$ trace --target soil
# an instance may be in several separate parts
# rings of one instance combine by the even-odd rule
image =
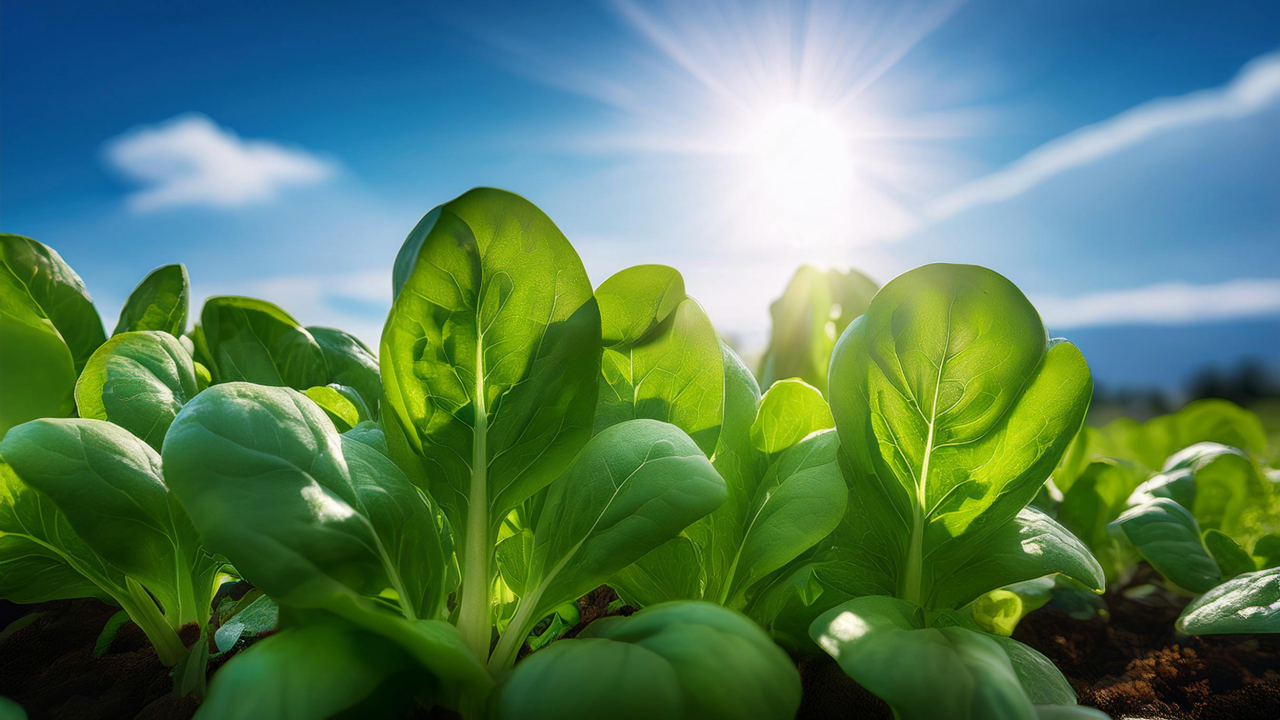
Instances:
[[[1280,635],[1244,635],[1188,636],[1177,633],[1173,625],[1186,602],[1158,593],[1143,599],[1109,596],[1110,619],[1077,620],[1048,607],[1031,614],[1020,623],[1013,636],[1048,656],[1072,683],[1081,704],[1099,708],[1117,720],[1128,718],[1151,720],[1275,720],[1280,717]]]

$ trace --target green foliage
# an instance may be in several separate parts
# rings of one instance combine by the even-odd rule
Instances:
[[[735,612],[706,602],[677,602],[652,606],[628,618],[610,617],[591,624],[576,639],[557,642],[524,660],[499,686],[490,705],[490,716],[496,720],[619,718],[678,718],[718,720],[782,719],[794,717],[800,701],[800,677],[790,660],[757,625]]]
[[[92,355],[76,385],[77,406],[81,417],[109,421],[128,430],[159,452],[167,430],[179,411],[198,391],[194,361],[178,340],[169,333],[157,331],[130,331],[111,337]]]
[[[205,303],[196,335],[197,359],[205,360],[215,382],[245,381],[263,385],[289,387],[299,390],[327,384],[329,374],[324,353],[311,333],[280,308],[266,301],[243,297],[219,296],[210,298]]]
[[[1189,634],[1280,633],[1280,567],[1239,575],[1210,590],[1187,606],[1177,624],[1180,631]]]
[[[160,267],[148,274],[129,295],[123,307],[113,335],[137,331],[162,331],[178,337],[185,332],[189,301],[189,281],[185,265],[175,264]]]
[[[762,385],[767,388],[778,380],[796,377],[813,386],[823,393],[827,392],[828,366],[835,343],[848,325],[865,311],[877,290],[876,284],[856,271],[820,270],[806,264],[798,270],[781,297],[770,306],[772,328],[769,344],[761,360],[760,374]]]

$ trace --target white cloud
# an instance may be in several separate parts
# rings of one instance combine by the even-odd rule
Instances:
[[[1217,121],[1245,117],[1280,101],[1280,52],[1262,56],[1245,65],[1232,81],[1222,87],[1198,91],[1177,97],[1149,101],[1104,121],[1084,127],[1041,146],[999,171],[969,183],[937,199],[928,207],[928,215],[936,220],[952,216],[978,206],[1002,202],[1025,192],[1056,175],[1105,158],[1160,134]]]
[[[108,141],[103,154],[109,165],[145,187],[128,195],[127,202],[132,211],[143,213],[169,207],[198,205],[222,208],[232,208],[273,200],[282,188],[316,184],[331,178],[336,172],[336,163],[297,148],[290,148],[271,141],[245,139],[202,114],[184,114],[154,125],[138,127]]]
[[[1034,296],[1030,298],[1051,331],[1075,327],[1126,324],[1176,324],[1224,320],[1280,314],[1280,279],[1240,279],[1215,284],[1197,285],[1179,282],[1162,283],[1134,289],[1100,292],[1071,298],[1051,296]]]

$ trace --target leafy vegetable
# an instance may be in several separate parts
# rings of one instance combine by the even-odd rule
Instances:
[[[166,487],[156,451],[117,425],[92,419],[34,420],[11,430],[0,445],[4,491],[0,509],[0,595],[21,603],[80,596],[104,596],[119,604],[150,638],[163,662],[173,665],[186,653],[175,631],[189,622],[204,626],[222,562],[206,551],[182,506]]]
[[[1184,611],[1177,624],[1179,631],[1189,634],[1280,633],[1280,567],[1265,570],[1242,574],[1219,585],[1193,601]]]
[[[158,452],[168,429],[181,407],[198,392],[194,361],[174,335],[157,330],[119,333],[106,341],[91,357],[76,385],[76,398],[80,417],[110,421],[130,431]]]
[[[196,336],[196,347],[217,382],[246,381],[264,385],[289,387],[300,390],[328,383],[328,370],[324,353],[311,333],[280,308],[265,301],[245,297],[220,296],[210,298],[205,302]]]
[[[762,358],[760,373],[762,385],[768,389],[777,380],[796,377],[826,393],[829,361],[836,341],[851,322],[864,312],[877,290],[876,284],[856,271],[820,270],[806,264],[798,270],[781,297],[771,305],[772,330],[769,345]]]
[[[123,307],[113,335],[137,331],[162,331],[178,337],[185,333],[190,291],[186,267],[180,264],[161,266],[148,274],[130,294]]]
[[[526,200],[502,191],[479,188],[433,210],[420,221],[398,254],[393,276],[394,302],[382,337],[381,362],[385,396],[382,410],[392,456],[415,478],[421,478],[457,533],[463,576],[457,625],[476,656],[487,657],[492,627],[491,601],[497,528],[512,510],[554,481],[589,438],[598,389],[601,333],[598,308],[578,255],[548,217]]]
[[[757,626],[738,613],[704,602],[678,602],[652,606],[628,618],[612,617],[594,622],[575,639],[557,642],[527,658],[500,685],[490,706],[491,717],[503,720],[598,718],[702,718],[722,720],[792,718],[799,705],[801,687],[798,673],[786,654]]]
[[[77,372],[82,369],[91,354],[105,339],[101,320],[81,279],[63,260],[56,251],[32,239],[16,235],[0,234],[0,261],[25,288],[27,294],[41,309],[54,326],[70,350]]]

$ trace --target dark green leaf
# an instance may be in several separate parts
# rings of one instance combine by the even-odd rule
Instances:
[[[160,267],[148,274],[131,293],[123,307],[113,335],[136,331],[160,331],[179,337],[185,332],[189,300],[189,281],[185,265],[175,264]]]

